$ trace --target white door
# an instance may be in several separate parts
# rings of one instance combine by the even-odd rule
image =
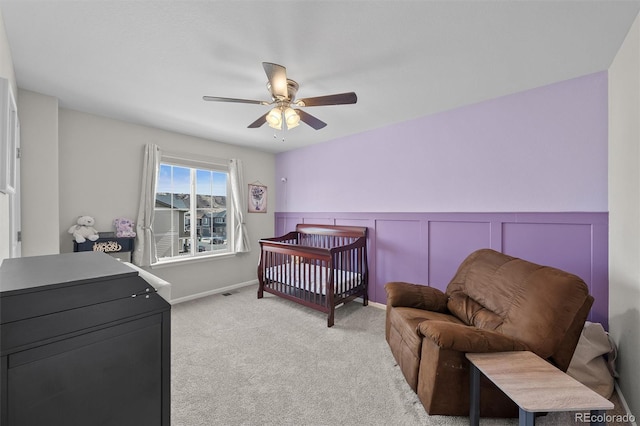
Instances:
[[[8,198],[9,239],[9,257],[21,257],[21,214],[20,181],[20,126],[18,116],[16,100],[12,92],[8,79],[0,78],[0,191],[6,194]]]
[[[9,196],[9,220],[10,242],[10,258],[21,257],[21,210],[20,187],[20,129],[19,122],[16,114],[16,149],[14,155],[16,156],[15,161],[16,175],[15,188],[15,192]]]

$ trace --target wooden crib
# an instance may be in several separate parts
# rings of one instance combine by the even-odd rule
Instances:
[[[257,274],[259,282],[258,298],[262,298],[265,291],[328,314],[327,324],[330,328],[334,323],[334,312],[336,306],[353,300],[358,297],[362,297],[364,306],[368,305],[368,272],[366,239],[367,227],[298,224],[295,231],[279,237],[260,240],[261,251]]]

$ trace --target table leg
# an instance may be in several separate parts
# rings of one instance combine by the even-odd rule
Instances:
[[[480,370],[472,363],[470,363],[470,410],[469,414],[471,426],[479,426],[479,421],[480,385]]]
[[[520,408],[519,409],[519,426],[534,426],[535,424],[535,413],[533,412],[525,411],[524,409]]]
[[[604,420],[605,416],[604,417],[605,411],[601,410],[591,410],[590,415],[591,413],[591,418],[590,425],[595,426],[606,426],[606,421]]]

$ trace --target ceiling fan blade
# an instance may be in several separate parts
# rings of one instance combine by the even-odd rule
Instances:
[[[352,92],[348,92],[346,93],[337,94],[301,99],[298,100],[294,103],[299,106],[320,106],[331,105],[354,104],[357,102],[357,97],[356,93]]]
[[[244,103],[264,105],[269,105],[269,103],[265,101],[252,100],[232,98],[220,97],[207,96],[203,96],[203,100],[208,101],[228,102],[237,103]]]
[[[252,123],[247,127],[250,128],[257,128],[261,127],[265,122],[266,124],[266,117],[268,113],[269,112],[267,112]]]
[[[299,114],[300,118],[300,120],[304,122],[316,130],[318,130],[323,128],[328,124],[324,122],[300,109],[296,109],[295,111]]]
[[[286,67],[276,64],[267,62],[263,62],[263,67],[268,78],[270,90],[274,98],[281,99],[289,99],[288,92],[286,71]]]

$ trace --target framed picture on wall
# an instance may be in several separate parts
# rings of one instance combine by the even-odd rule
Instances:
[[[8,79],[0,79],[0,185],[0,192],[12,194],[16,192],[17,166],[17,149],[19,145],[19,126],[16,103]]]
[[[248,185],[248,213],[267,213],[267,186],[260,184],[253,183]]]

